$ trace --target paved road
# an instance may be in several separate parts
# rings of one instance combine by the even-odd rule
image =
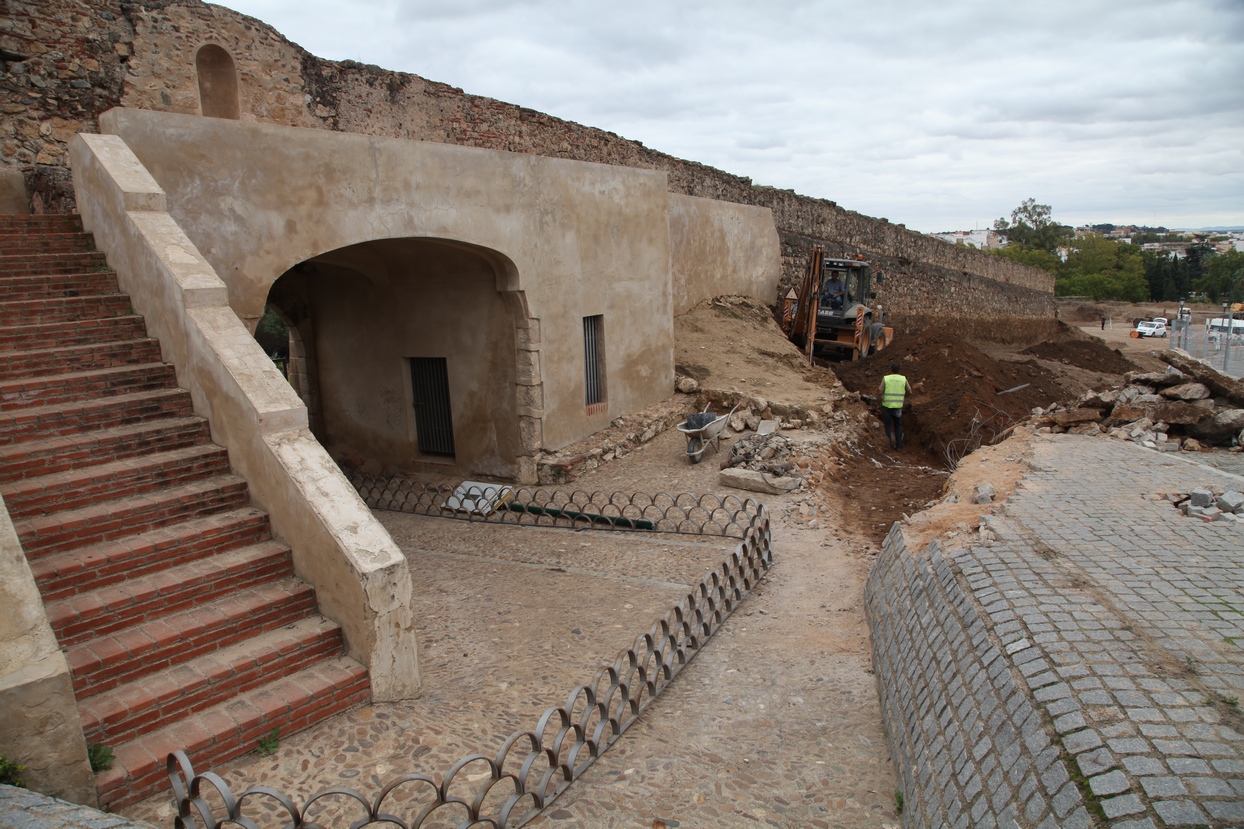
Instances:
[[[1244,523],[1206,523],[1180,515],[1170,503],[1148,500],[1153,492],[1183,491],[1203,485],[1244,487],[1244,479],[1186,459],[1107,439],[1057,436],[1034,441],[1033,471],[990,524],[999,540],[955,558],[959,569],[1031,688],[1057,734],[1073,772],[1082,775],[1090,812],[1114,827],[1244,826],[1244,719],[1239,706],[1244,690]]]

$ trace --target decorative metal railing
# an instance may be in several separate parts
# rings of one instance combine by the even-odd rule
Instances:
[[[407,774],[388,782],[372,799],[353,789],[335,786],[314,794],[300,806],[290,797],[266,786],[251,787],[237,796],[215,772],[196,774],[182,751],[168,755],[167,767],[178,811],[176,829],[215,829],[224,825],[255,829],[263,825],[293,829],[316,829],[327,825],[357,829],[379,823],[402,829],[428,829],[431,825],[504,829],[523,825],[557,798],[632,725],[693,658],[750,591],[764,578],[773,561],[768,511],[759,505],[748,523],[743,540],[718,568],[708,573],[685,598],[611,663],[602,667],[590,683],[573,688],[564,705],[547,709],[532,730],[514,732],[492,756],[471,753],[452,764],[439,781],[425,774]]]
[[[708,535],[742,538],[761,506],[757,500],[730,495],[679,493],[632,493],[517,487],[498,484],[465,484],[456,488],[444,485],[422,484],[404,479],[355,474],[350,480],[370,508],[493,523]]]

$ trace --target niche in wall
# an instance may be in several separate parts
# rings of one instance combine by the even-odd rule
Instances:
[[[230,54],[223,48],[215,44],[206,44],[199,49],[196,55],[196,66],[201,112],[205,116],[238,120],[240,116],[240,103],[237,74],[234,62]]]

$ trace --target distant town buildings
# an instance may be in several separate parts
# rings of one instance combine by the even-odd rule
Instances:
[[[954,244],[969,246],[984,250],[1005,247],[1005,239],[992,229],[979,229],[968,231],[956,231],[932,234],[936,238]]]
[[[1217,252],[1244,251],[1244,230],[1204,231],[1170,230],[1164,227],[1151,227],[1130,225],[1096,224],[1077,227],[1073,229],[1077,236],[1095,233],[1112,240],[1132,244],[1138,244],[1142,250],[1168,253],[1177,259],[1183,257],[1189,244],[1203,240]],[[930,234],[934,237],[952,244],[965,245],[984,250],[1007,247],[1006,237],[989,228],[976,230],[952,231]],[[1064,249],[1059,256],[1065,260],[1066,253]]]

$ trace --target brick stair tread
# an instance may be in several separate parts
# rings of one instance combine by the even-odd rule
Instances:
[[[190,394],[184,390],[175,388],[156,390],[14,410],[0,410],[0,444],[23,442],[34,437],[97,430],[148,420],[191,415]]]
[[[59,297],[13,300],[0,303],[0,318],[12,326],[14,320],[29,320],[51,322],[76,322],[82,319],[98,319],[132,314],[132,308],[128,294],[113,293],[71,297]]]
[[[294,577],[286,577],[156,619],[142,622],[120,631],[70,646],[65,649],[76,697],[80,700],[227,646],[263,631],[279,628],[316,613],[314,592],[308,584]]]
[[[144,337],[140,338],[18,350],[0,350],[0,379],[34,375],[49,376],[94,368],[102,368],[114,365],[141,363],[159,363],[161,358],[158,340]]]
[[[342,655],[343,641],[340,627],[322,616],[312,615],[284,627],[261,633],[230,646],[83,700],[79,706],[82,725],[88,742],[116,743],[159,729],[160,723],[219,704],[221,695],[243,693],[266,683],[302,670],[316,662]]]
[[[33,347],[51,347],[119,340],[127,340],[146,337],[145,325],[141,316],[134,314],[99,317],[91,320],[83,320],[23,323],[16,325],[0,325],[0,347],[9,350],[27,350]]]
[[[48,618],[62,648],[100,636],[109,635],[128,627],[220,598],[225,593],[247,588],[293,575],[292,562],[288,548],[278,542],[268,541],[180,564],[89,591],[77,592],[63,599],[45,603]]]
[[[166,756],[174,750],[185,750],[196,769],[206,769],[254,750],[258,739],[278,727],[285,738],[315,723],[366,702],[370,695],[365,668],[348,657],[338,657],[248,692],[160,730],[114,748],[116,761],[112,768],[96,777],[101,806],[116,810],[148,797],[167,786]]]
[[[244,479],[232,474],[223,474],[183,484],[53,513],[18,519],[13,523],[29,559],[52,549],[61,549],[133,535],[147,528],[166,525],[200,515],[243,506],[247,502],[248,493]]]
[[[239,509],[216,513],[111,541],[89,545],[31,560],[30,565],[35,579],[46,601],[54,601],[84,590],[94,589],[227,550],[264,542],[269,536],[268,514],[251,506]]]
[[[206,420],[194,415],[142,421],[106,428],[0,445],[0,482],[9,482],[136,456],[155,444],[170,449],[210,440]]]
[[[192,478],[208,477],[228,471],[227,451],[213,443],[204,443],[125,458],[0,484],[0,494],[4,499],[12,518],[19,519],[36,514],[58,512],[103,500],[112,500],[123,495],[156,488],[175,481],[184,482]]]
[[[66,402],[118,395],[142,389],[175,387],[176,378],[173,366],[160,362],[145,363],[127,363],[62,373],[39,374],[35,376],[0,380],[0,402],[9,408],[49,405],[51,401]]]
[[[64,296],[96,296],[119,293],[116,274],[108,270],[38,276],[14,276],[0,277],[0,302],[53,298]]]

